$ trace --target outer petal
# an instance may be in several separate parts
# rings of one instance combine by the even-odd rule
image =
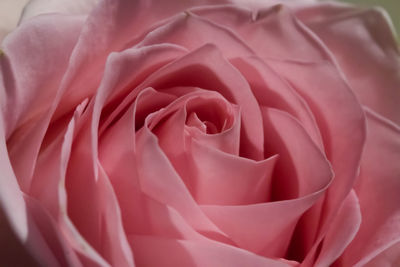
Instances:
[[[205,242],[194,242],[190,241],[169,239],[147,236],[131,236],[130,242],[135,250],[137,257],[137,262],[139,266],[165,266],[169,267],[182,266],[192,267],[197,266],[210,266],[233,267],[249,266],[256,267],[290,267],[286,263],[256,255],[250,252],[220,243],[211,241]]]
[[[0,43],[8,32],[12,31],[16,26],[20,18],[22,11],[28,0],[4,0],[0,2]]]
[[[295,60],[309,62],[321,61],[329,58],[328,53],[320,47],[320,41],[312,36],[309,30],[305,27],[295,18],[290,9],[283,5],[276,5],[276,6],[265,8],[251,12],[250,10],[240,8],[236,6],[212,6],[193,8],[192,12],[210,20],[220,26],[233,30],[247,45],[253,49],[258,56],[264,59],[268,58],[272,58],[291,61]]]
[[[30,0],[24,9],[21,18],[20,22],[24,21],[35,16],[44,14],[49,13],[56,13],[76,15],[87,15],[91,10],[100,0]]]
[[[400,110],[398,106],[400,102],[400,55],[398,45],[393,35],[394,33],[389,17],[383,9],[363,9],[356,7],[329,3],[302,10],[297,13],[301,20],[317,34],[334,54],[354,91],[363,104],[396,123],[400,125]]]
[[[343,252],[348,245],[353,239],[359,229],[362,220],[361,215],[358,199],[354,191],[351,192],[344,201],[338,213],[334,219],[330,228],[326,236],[325,236],[323,244],[315,265],[319,267],[330,266]]]
[[[59,90],[59,85],[67,66],[69,57],[77,39],[83,20],[79,17],[54,16],[50,15],[38,18],[20,27],[6,38],[2,44],[5,53],[0,59],[0,101],[8,149],[12,164],[22,190],[28,191],[36,157],[43,137],[47,129],[51,114],[50,109]]]
[[[377,256],[366,264],[363,266],[370,267],[388,267],[399,266],[400,264],[400,242],[399,242],[394,245],[390,247],[382,252]]]
[[[340,262],[345,266],[353,265],[358,266],[362,266],[384,251],[400,241],[400,167],[399,163],[400,157],[400,128],[376,115],[371,111],[367,111],[368,133],[367,137],[366,148],[362,159],[360,176],[355,187],[356,192],[359,198],[363,220],[359,231],[354,240],[346,250]]]
[[[293,62],[287,62],[270,61],[269,63],[277,70],[280,75],[284,76],[308,104],[314,114],[324,142],[325,153],[330,162],[335,173],[335,178],[326,195],[324,210],[319,222],[321,229],[317,226],[312,228],[305,226],[312,222],[308,222],[303,225],[304,233],[307,232],[303,237],[296,238],[296,240],[303,240],[304,244],[296,246],[298,248],[294,252],[299,257],[302,252],[300,248],[305,249],[305,254],[312,245],[314,252],[320,242],[314,240],[316,232],[320,241],[324,235],[326,230],[331,222],[331,218],[337,211],[343,201],[351,190],[358,173],[358,169],[362,151],[365,140],[365,121],[364,114],[356,98],[343,78],[336,68],[330,63],[324,62],[309,64],[304,64]],[[313,252],[307,254],[308,260],[311,260]],[[318,206],[312,209],[318,209]]]
[[[0,179],[0,236],[1,256],[4,256],[0,260],[4,259],[4,263],[0,261],[2,264],[20,262],[25,262],[35,264],[32,258],[28,254],[21,245],[21,241],[23,244],[28,239],[29,231],[29,225],[27,215],[27,208],[13,171],[7,152],[3,119],[0,115],[0,168],[1,172]],[[13,245],[15,249],[21,249],[21,258],[17,259],[11,254],[6,254]]]

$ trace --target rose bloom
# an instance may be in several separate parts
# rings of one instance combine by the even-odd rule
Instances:
[[[301,1],[179,0],[132,0],[66,1],[32,1],[24,8],[18,26],[11,31],[12,23],[3,27],[8,33],[1,42],[0,83],[0,266],[252,266],[400,266],[400,55],[386,12],[379,9],[368,9],[332,2]]]

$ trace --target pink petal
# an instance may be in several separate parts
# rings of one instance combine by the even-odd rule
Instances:
[[[0,2],[0,15],[1,19],[0,24],[0,43],[9,32],[10,32],[16,27],[21,15],[22,11],[28,0],[4,0]]]
[[[322,141],[319,130],[316,124],[315,118],[307,104],[292,87],[273,70],[262,60],[254,56],[232,59],[231,62],[242,74],[248,82],[260,106],[262,106],[279,109],[287,112],[299,120],[317,145],[322,149],[323,147]]]
[[[59,84],[66,69],[71,51],[76,41],[82,21],[81,18],[68,18],[56,16],[48,16],[38,18],[20,27],[3,42],[5,55],[0,60],[1,71],[0,88],[3,101],[3,114],[8,148],[11,161],[22,190],[28,191],[35,161],[41,142],[47,128],[52,112],[49,112],[59,88]],[[50,68],[47,66],[55,66]]]
[[[103,80],[103,87],[108,87],[101,90],[108,90],[109,94],[103,111],[104,121],[100,126],[100,134],[125,110],[144,88],[135,88],[139,85],[150,75],[158,69],[183,55],[187,51],[179,46],[167,44],[161,44],[125,50],[122,52],[112,54],[108,60],[104,76],[108,79]],[[140,118],[142,125],[145,118]]]
[[[353,190],[352,190],[343,203],[332,223],[324,239],[322,247],[315,264],[315,266],[331,266],[336,259],[341,256],[343,252],[356,235],[362,220],[359,202],[357,196]]]
[[[194,195],[198,204],[221,205],[241,205],[253,203],[260,203],[268,200],[270,193],[270,186],[272,173],[277,157],[274,157],[258,162],[235,156],[219,151],[193,140],[190,150],[189,156],[193,163],[191,180],[194,180]]]
[[[256,10],[252,12],[246,9],[242,9],[235,6],[226,6],[214,7],[216,6],[194,8],[191,12],[195,13],[212,21],[219,25],[235,30],[235,33],[262,58],[272,58],[288,60],[307,61],[319,61],[330,57],[320,46],[318,40],[312,38],[308,30],[303,27],[291,13],[289,9],[283,5],[279,5],[271,7],[267,5],[264,9]]]
[[[97,140],[98,123],[102,106],[109,92],[100,88],[95,99],[88,108],[88,109],[78,121],[77,133],[77,137],[72,147],[67,171],[65,184],[68,197],[68,213],[72,221],[85,239],[108,261],[113,265],[124,266],[133,266],[133,258],[122,225],[121,215],[116,197],[111,185],[106,174],[98,163]],[[89,127],[82,127],[82,125],[89,125]]]
[[[69,243],[64,238],[56,221],[40,203],[26,195],[25,194],[25,199],[29,208],[31,224],[30,231],[30,237],[27,242],[26,246],[32,250],[37,258],[41,265],[56,266],[82,266],[82,265]]]
[[[254,54],[253,52],[246,44],[243,40],[238,37],[233,30],[214,23],[193,13],[183,13],[176,16],[164,24],[147,34],[144,38],[138,45],[138,47],[156,44],[169,43],[180,45],[190,50],[195,50],[208,43],[212,43],[218,47],[225,48],[221,51],[225,57],[230,58]]]
[[[149,236],[131,236],[130,242],[135,251],[136,259],[136,263],[140,266],[189,266],[215,266],[228,267],[251,266],[287,267],[291,265],[277,260],[261,257],[250,252],[220,243],[212,241],[195,242],[182,240],[168,239]]]
[[[212,233],[223,238],[224,235],[204,214],[193,199],[181,178],[176,172],[168,159],[159,146],[155,135],[151,133],[147,127],[143,127],[136,135],[136,160],[140,186],[143,193],[161,203],[174,207],[189,224],[200,233]]]
[[[336,213],[340,205],[352,188],[355,180],[358,174],[358,168],[365,137],[365,121],[364,114],[357,100],[346,83],[343,79],[340,72],[329,63],[302,63],[275,61],[270,60],[270,63],[273,68],[288,81],[303,98],[307,103],[314,114],[324,142],[325,153],[332,165],[332,168],[335,172],[335,178],[328,191],[324,215],[321,219],[322,228],[319,232],[319,240],[321,240],[330,222],[330,218]],[[317,228],[310,228],[305,225],[318,221],[319,216],[311,216],[315,218],[299,227],[308,232],[307,237],[297,238],[298,240],[304,239],[303,247],[306,253],[312,245],[314,250],[307,254],[310,260],[319,242],[315,241],[313,236],[317,233]],[[315,206],[315,213],[319,215],[320,206]],[[299,253],[296,257],[302,257]]]
[[[83,265],[96,266],[109,266],[105,261],[84,238],[72,222],[67,210],[67,202],[68,202],[65,182],[67,170],[70,158],[73,140],[79,129],[79,125],[77,123],[85,110],[87,103],[83,102],[84,103],[77,107],[73,117],[69,124],[65,133],[60,153],[60,165],[59,171],[55,173],[60,175],[57,192],[51,192],[58,194],[58,199],[59,207],[58,205],[59,214],[58,218],[59,226],[69,244],[77,253]],[[49,205],[45,200],[52,200],[48,196],[47,199],[42,196],[42,200],[45,204]],[[46,189],[42,191],[41,194],[46,193]]]
[[[400,93],[398,89],[400,81],[400,55],[398,45],[393,35],[393,30],[388,14],[382,9],[367,9],[330,3],[331,4],[321,4],[311,8],[302,10],[298,15],[308,27],[314,31],[323,41],[333,53],[357,96],[363,104],[396,123],[400,125],[400,111],[398,107],[400,100]]]
[[[244,206],[206,206],[202,207],[208,216],[234,241],[241,247],[266,256],[283,257],[286,253],[294,228],[301,215],[314,204],[327,188],[330,183],[332,176],[329,164],[321,152],[310,139],[300,124],[283,112],[264,108],[263,111],[265,132],[267,137],[266,144],[266,150],[280,155],[274,175],[280,179],[273,182],[279,183],[280,197],[295,198],[291,200]],[[273,188],[273,194],[277,195],[277,188]]]
[[[76,118],[82,115],[83,110],[87,107],[88,101],[86,98],[76,109],[72,118],[69,117],[65,119],[66,123],[63,120],[62,125],[67,125],[66,129],[63,129],[56,139],[52,140],[48,140],[48,136],[45,137],[44,141],[49,143],[46,147],[42,147],[37,159],[36,162],[34,175],[32,177],[31,186],[28,195],[40,201],[40,202],[54,218],[58,217],[60,210],[58,199],[59,195],[58,189],[61,178],[60,176],[64,168],[66,163],[67,159],[65,159],[62,151],[67,144],[66,139],[73,138],[73,133],[70,124],[75,123]]]
[[[91,10],[100,0],[38,0],[30,0],[24,9],[21,18],[20,22],[24,22],[29,19],[35,16],[52,13],[56,13],[72,15],[87,15]]]
[[[368,130],[366,146],[361,163],[361,168],[360,175],[355,186],[355,190],[359,198],[361,208],[362,220],[360,229],[354,240],[349,246],[342,257],[341,262],[346,265],[362,266],[384,251],[400,241],[400,197],[399,193],[400,187],[400,169],[398,161],[400,157],[400,128],[392,123],[384,119],[370,110],[366,110]]]
[[[135,145],[135,125],[136,115],[142,113],[147,109],[149,104],[154,103],[158,96],[166,95],[150,89],[141,92],[133,104],[116,123],[103,134],[99,148],[99,156],[105,170],[110,176],[110,180],[113,186],[120,204],[125,229],[128,234],[154,234],[160,236],[165,236],[179,238],[183,237],[197,239],[201,236],[191,228],[174,209],[147,196],[141,192],[136,164]]]
[[[398,242],[385,250],[375,257],[370,261],[363,266],[370,267],[387,267],[398,266],[400,263],[400,242]]]

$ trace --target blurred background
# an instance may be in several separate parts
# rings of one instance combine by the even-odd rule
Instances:
[[[397,33],[398,40],[400,40],[400,0],[340,0],[340,1],[349,3],[353,3],[366,6],[380,6],[384,8],[389,14],[391,18],[396,29]]]

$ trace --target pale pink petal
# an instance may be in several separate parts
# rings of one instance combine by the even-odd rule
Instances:
[[[144,112],[148,111],[149,104],[154,103],[154,100],[164,95],[151,89],[148,89],[141,92],[134,103],[116,123],[110,128],[104,132],[99,147],[99,156],[104,167],[109,175],[121,207],[122,216],[127,234],[139,234],[143,235],[150,234],[159,236],[190,239],[195,240],[204,238],[191,227],[185,221],[174,209],[147,196],[141,191],[137,169],[135,151],[136,151],[134,138],[135,134],[135,117]]]
[[[62,16],[46,16],[31,21],[9,35],[3,43],[4,54],[0,59],[1,72],[0,77],[0,88],[2,113],[5,123],[5,128],[11,162],[22,190],[29,190],[33,168],[38,151],[52,113],[49,110],[59,89],[59,84],[66,69],[71,51],[75,43],[83,20],[77,17],[69,18]]]
[[[346,6],[339,4],[332,3],[317,5],[311,8],[307,8],[298,12],[300,19],[318,35],[333,53],[354,91],[362,103],[382,115],[400,125],[400,110],[398,106],[400,99],[400,90],[398,90],[400,81],[400,55],[398,45],[394,37],[394,32],[388,14],[382,9],[375,8],[368,9],[352,6]]]
[[[272,189],[272,193],[275,198],[294,198],[288,200],[248,205],[232,206],[201,206],[205,212],[218,227],[226,233],[239,247],[267,257],[285,257],[291,239],[293,231],[301,215],[315,203],[323,194],[331,182],[332,174],[329,163],[319,149],[313,142],[299,123],[284,112],[272,109],[262,108],[266,138],[266,151],[279,154],[275,170],[273,183],[278,186]]]
[[[107,87],[109,94],[103,112],[105,117],[100,126],[100,134],[112,123],[114,119],[120,115],[124,110],[137,96],[144,88],[135,88],[139,85],[150,75],[161,67],[182,56],[187,51],[182,47],[170,44],[160,44],[138,48],[128,49],[119,53],[112,54],[108,60],[104,76],[108,79],[106,84],[104,81],[102,86]],[[145,118],[140,118],[142,125]]]
[[[206,217],[192,197],[182,180],[176,172],[167,157],[158,145],[157,137],[145,126],[136,133],[136,161],[140,187],[143,193],[152,198],[160,202],[170,206],[177,210],[186,221],[197,231],[204,234],[211,234],[225,239],[224,234]],[[147,120],[152,117],[148,116]]]
[[[166,23],[147,34],[138,45],[139,47],[149,45],[167,43],[171,43],[179,45],[191,50],[195,50],[208,43],[212,43],[218,47],[223,48],[221,51],[226,58],[231,58],[249,55],[253,54],[253,51],[249,48],[245,42],[236,35],[234,29],[229,29],[214,23],[193,13],[187,12],[178,15]]]
[[[362,219],[361,214],[360,207],[357,196],[353,189],[344,201],[336,216],[333,220],[332,224],[327,233],[324,239],[322,247],[315,264],[316,267],[331,266],[336,259],[340,257],[348,245],[353,239],[359,230]]]
[[[78,42],[71,57],[70,66],[62,85],[62,89],[65,93],[63,96],[63,105],[59,105],[54,117],[58,118],[68,112],[85,98],[94,94],[100,81],[107,58],[111,52],[117,51],[121,51],[130,47],[141,40],[143,34],[151,30],[151,26],[156,22],[180,12],[191,5],[192,1],[176,1],[167,4],[163,1],[123,0],[116,1],[112,0],[102,0],[90,13],[87,18],[80,34]]]
[[[51,13],[67,14],[72,15],[87,15],[94,7],[100,0],[30,0],[23,10],[20,22],[23,22],[35,16]]]
[[[30,232],[30,236],[26,245],[29,248],[33,251],[41,265],[55,266],[73,266],[82,267],[82,265],[69,243],[66,241],[56,220],[39,202],[25,194],[25,199],[29,208],[29,212],[31,223]]]
[[[244,250],[235,247],[212,241],[196,241],[196,242],[147,236],[131,236],[130,241],[135,253],[138,266],[164,266],[168,267],[185,266],[189,267],[200,266],[240,267],[242,266],[265,267],[287,267],[291,266],[281,261],[265,258]]]
[[[199,204],[219,205],[241,205],[264,202],[268,200],[270,195],[271,179],[273,170],[277,157],[272,157],[262,161],[257,162],[218,151],[210,147],[193,140],[189,153],[192,163],[191,170],[193,175],[188,177],[192,180],[194,190],[193,194]]]
[[[16,27],[19,20],[24,7],[29,0],[4,0],[0,2],[0,43],[9,32],[10,32]]]
[[[150,121],[159,140],[159,144],[188,188],[192,195],[198,203],[232,203],[259,202],[268,199],[268,193],[270,177],[274,164],[274,160],[266,160],[262,162],[257,162],[238,157],[240,118],[237,109],[234,115],[227,111],[223,111],[223,100],[219,94],[203,89],[179,98],[164,110],[159,112],[159,116]],[[206,133],[208,126],[204,125],[202,121],[197,122],[205,127],[203,131],[190,125],[184,125],[189,122],[186,114],[197,114],[205,120],[208,112],[216,111],[210,114],[210,120],[219,122],[212,123],[217,126],[215,134]],[[228,120],[226,129],[220,132],[223,120]],[[174,107],[179,109],[165,119]],[[219,112],[214,109],[221,104]],[[155,124],[158,120],[159,125]],[[255,177],[246,177],[250,175]]]
[[[52,200],[58,203],[58,209],[59,213],[58,220],[59,226],[69,244],[77,253],[81,262],[85,266],[100,266],[105,267],[109,265],[93,248],[84,238],[73,223],[72,223],[67,210],[67,202],[68,202],[65,184],[66,175],[71,153],[71,149],[74,137],[75,137],[79,129],[79,125],[76,124],[82,115],[87,105],[87,101],[85,101],[77,107],[65,133],[60,153],[59,166],[59,171],[54,174],[56,175],[60,175],[58,181],[58,187],[56,192],[52,192],[52,193],[53,197],[58,201]],[[42,200],[45,204],[49,205],[48,201],[52,199],[41,196]],[[44,190],[38,194],[46,193],[46,190]]]
[[[299,120],[310,136],[321,149],[323,148],[323,144],[321,136],[313,114],[307,104],[294,89],[261,59],[254,56],[248,57],[236,58],[230,61],[242,74],[248,82],[260,106],[262,106],[279,109],[287,112]]]
[[[274,172],[273,199],[282,200],[297,198],[314,193],[326,187],[331,181],[334,174],[330,164],[325,155],[312,140],[298,121],[290,115],[285,112],[275,109],[262,107],[264,131],[266,136],[264,144],[266,155],[280,155]]]
[[[261,202],[268,199],[270,175],[273,169],[274,159],[257,162],[238,157],[240,117],[237,109],[225,102],[219,94],[205,90],[199,90],[182,96],[151,119],[152,131],[158,136],[159,144],[198,203],[230,203],[248,203]],[[199,129],[189,124],[192,117],[187,118],[187,114],[198,114],[197,123],[205,127]],[[208,126],[203,125],[203,120],[215,126],[216,133],[207,133]],[[221,190],[226,193],[221,194]]]
[[[388,267],[399,266],[400,264],[400,242],[397,242],[397,243],[385,250],[375,257],[370,261],[363,266],[367,267]]]
[[[283,4],[287,6],[295,8],[299,6],[301,7],[305,5],[311,4],[316,2],[319,0],[271,0],[267,1],[253,0],[226,0],[237,5],[253,9],[254,10],[266,8],[266,7],[279,4]]]
[[[275,6],[253,11],[246,9],[239,8],[236,6],[214,6],[193,8],[192,12],[208,19],[220,25],[234,30],[239,37],[262,58],[271,58],[304,61],[318,61],[329,58],[328,53],[320,48],[319,41],[311,36],[308,30],[303,27],[292,14],[289,8],[282,5]]]
[[[207,206],[203,208],[211,219],[241,247],[266,256],[284,257],[288,247],[292,233],[300,216],[322,195],[330,183],[332,175],[329,163],[319,149],[315,145],[298,122],[283,112],[272,109],[263,109],[264,123],[266,138],[266,151],[280,155],[274,174],[276,175],[273,183],[280,185],[272,189],[274,198],[298,198],[292,200],[245,206]],[[266,231],[262,229],[271,229]]]
[[[400,156],[400,128],[394,124],[384,119],[370,110],[366,110],[368,131],[366,145],[361,164],[360,176],[355,186],[355,190],[359,198],[361,208],[362,220],[361,226],[354,240],[349,246],[342,257],[341,262],[345,265],[349,265],[362,266],[387,249],[400,241],[400,197],[399,193],[400,189],[400,166],[398,163]]]
[[[106,99],[109,94],[105,85],[97,93],[95,98],[91,103],[82,117],[80,117],[77,123],[77,135],[72,147],[66,175],[65,186],[68,199],[68,214],[78,230],[93,248],[112,265],[125,266],[133,266],[133,258],[122,225],[121,215],[115,194],[108,180],[109,179],[101,167],[98,163],[98,155],[97,148],[98,138],[97,134],[101,110]],[[89,127],[82,127],[89,124]]]
[[[335,173],[335,179],[330,187],[325,201],[324,212],[324,216],[320,218],[320,222],[322,229],[318,233],[320,241],[331,221],[332,217],[340,207],[340,205],[352,188],[358,173],[360,158],[365,139],[365,121],[364,114],[356,98],[345,81],[342,77],[340,72],[330,63],[326,62],[322,63],[306,63],[286,62],[270,60],[269,62],[274,69],[288,81],[291,85],[305,100],[315,116],[324,143],[325,153],[330,162]],[[306,226],[312,222],[308,222],[298,227],[303,228],[305,232],[309,232],[303,237],[297,237],[298,240],[303,239],[305,243],[303,243],[304,252],[308,251],[313,245],[313,251],[307,254],[309,260],[310,260],[319,242],[314,240],[314,238],[317,228],[311,228]],[[296,257],[302,257],[300,249]],[[316,216],[312,221],[318,220],[319,216]],[[314,209],[321,209],[317,205]]]

